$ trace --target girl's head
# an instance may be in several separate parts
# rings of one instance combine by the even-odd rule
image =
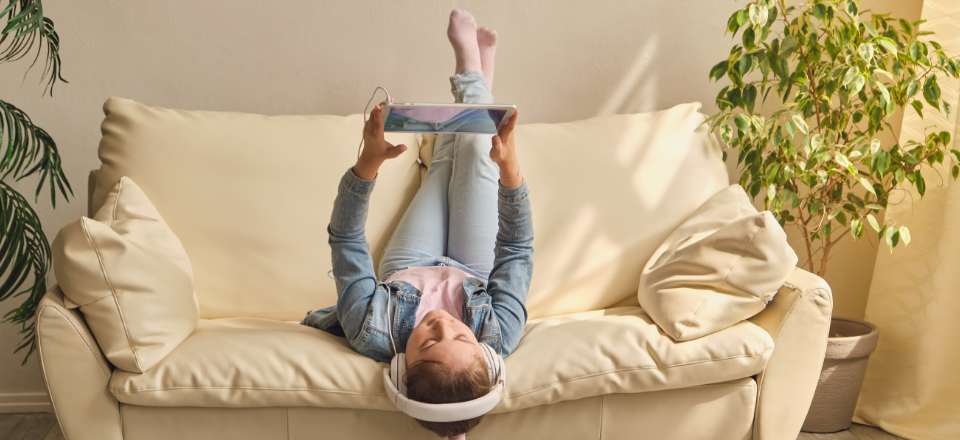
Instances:
[[[448,403],[468,401],[486,395],[493,387],[480,345],[470,328],[462,322],[443,310],[435,310],[426,314],[420,323],[411,333],[405,350],[406,368],[405,382],[407,398],[426,403]],[[441,436],[452,436],[467,432],[480,422],[483,416],[455,422],[432,422],[417,420],[422,426]]]

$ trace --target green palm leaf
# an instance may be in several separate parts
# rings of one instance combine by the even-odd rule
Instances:
[[[18,297],[24,298],[17,307],[4,315],[3,320],[19,326],[22,339],[15,351],[27,350],[23,360],[24,364],[35,349],[35,311],[46,290],[46,277],[51,264],[50,248],[39,218],[27,200],[9,184],[9,179],[17,181],[33,176],[38,177],[33,201],[38,201],[41,192],[48,189],[51,203],[55,208],[58,195],[67,201],[74,193],[61,167],[61,160],[56,143],[47,131],[35,124],[27,114],[9,102],[0,100],[0,301]],[[27,71],[33,68],[43,54],[45,60],[42,78],[47,78],[44,93],[53,94],[53,88],[57,81],[67,82],[61,75],[60,41],[52,20],[45,18],[40,0],[0,0],[0,62],[15,62],[35,52]]]
[[[5,20],[6,24],[0,28],[0,62],[17,61],[37,49],[34,57],[28,70],[34,66],[43,52],[45,56],[45,65],[42,75],[46,80],[45,92],[52,95],[54,86],[57,81],[69,82],[61,76],[61,59],[59,54],[60,40],[54,26],[54,22],[44,16],[41,0],[6,0],[7,6],[0,6],[0,20]]]
[[[48,186],[52,207],[56,206],[57,192],[65,199],[73,195],[72,189],[61,168],[61,160],[56,143],[46,131],[35,124],[27,114],[12,104],[0,99],[0,156],[0,180],[6,180],[9,176],[17,181],[38,173],[39,177],[35,192],[35,201],[39,196],[45,185]]]
[[[37,306],[46,291],[46,275],[51,263],[50,248],[39,219],[36,213],[25,198],[5,182],[0,181],[0,273],[6,276],[0,282],[0,302],[13,297],[27,296],[17,308],[4,315],[4,320],[19,326],[23,339],[16,351],[28,348],[24,358],[24,363],[35,349],[34,326],[34,314]]]

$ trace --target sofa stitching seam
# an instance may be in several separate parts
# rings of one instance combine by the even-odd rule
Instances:
[[[598,440],[602,440],[603,438],[604,417],[605,413],[604,414],[604,409],[606,398],[605,396],[601,396],[600,401],[600,415],[599,420],[600,418],[599,427]]]
[[[138,354],[131,341],[128,326],[121,307],[118,300],[118,295],[106,268],[100,249],[96,241],[85,227],[81,223],[81,228],[90,245],[93,247],[104,279],[110,291],[117,309],[117,313],[121,321],[125,337],[125,340],[131,352],[135,366],[141,372],[144,370],[140,364]]]
[[[264,390],[269,391],[318,391],[330,393],[372,397],[386,397],[386,394],[369,394],[358,392],[309,387],[285,388],[248,386],[169,386],[157,388],[132,388],[130,392],[139,393],[181,390],[210,389]],[[644,370],[679,367],[702,364],[710,362],[731,360],[745,358],[755,358],[760,356],[754,354],[749,355],[739,355],[716,359],[703,360],[671,365],[666,367],[652,366],[644,366],[610,370],[578,376],[565,380],[557,381],[516,394],[509,395],[510,398],[520,397],[537,392],[555,385],[570,383],[599,376],[616,373],[625,373]],[[122,394],[126,392],[116,387],[111,387],[111,391]]]
[[[328,393],[368,397],[387,397],[386,394],[368,394],[360,392],[321,388],[307,387],[287,388],[269,387],[247,386],[221,386],[169,386],[157,388],[138,388],[134,387],[129,391],[125,391],[117,387],[111,387],[111,392],[123,394],[132,392],[133,393],[161,392],[166,391],[189,390],[203,390],[207,389],[214,390],[222,390],[226,389],[268,391],[315,391]]]

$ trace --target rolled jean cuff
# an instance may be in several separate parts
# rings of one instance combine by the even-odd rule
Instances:
[[[457,73],[450,77],[451,87],[451,91],[457,103],[493,104],[494,100],[492,93],[485,80],[482,73],[478,71],[465,71],[467,72]]]
[[[520,185],[512,188],[504,186],[502,183],[498,183],[498,194],[500,199],[509,203],[516,203],[522,201],[528,197],[528,191],[526,179],[523,179]]]
[[[344,173],[341,179],[339,189],[341,193],[348,192],[364,197],[368,197],[372,191],[375,185],[376,179],[368,180],[362,178],[356,175],[352,166]]]

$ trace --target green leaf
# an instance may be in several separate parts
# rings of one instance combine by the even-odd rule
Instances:
[[[909,245],[911,241],[911,236],[908,227],[904,226],[900,226],[899,230],[899,234],[900,238],[903,242],[905,245]]]
[[[754,56],[747,54],[740,58],[737,63],[736,66],[737,73],[742,77],[744,77],[753,69],[754,65]]]
[[[879,79],[888,81],[892,83],[895,82],[894,76],[889,72],[883,69],[874,69],[874,76]]]
[[[863,177],[859,177],[858,181],[866,190],[875,196],[877,196],[876,190],[875,189],[873,185],[867,178]]]
[[[722,78],[727,73],[728,65],[728,61],[724,60],[714,66],[710,69],[709,78],[712,80],[718,80]]]
[[[911,58],[918,63],[926,65],[927,63],[926,57],[928,53],[928,49],[924,43],[918,41],[914,41],[910,46],[909,50]]]
[[[875,231],[879,233],[881,231],[879,222],[877,221],[876,217],[873,216],[873,214],[867,214],[866,218],[868,223]]]
[[[851,166],[852,164],[848,158],[847,156],[840,152],[836,152],[834,156],[834,161],[840,166],[845,168]]]
[[[847,88],[851,85],[856,78],[860,76],[859,70],[855,67],[849,67],[845,72],[842,82],[842,87]]]
[[[796,128],[803,134],[808,134],[809,128],[804,118],[799,114],[796,113],[792,116],[791,120]]]
[[[859,7],[857,1],[853,0],[848,0],[847,3],[847,8],[846,8],[849,15],[853,17],[857,16],[859,12]]]
[[[858,74],[852,81],[848,88],[851,95],[857,95],[862,91],[866,84],[866,80],[863,76]]]
[[[757,89],[755,85],[751,84],[744,88],[742,96],[744,103],[749,111],[753,111],[755,106],[757,95]]]
[[[727,28],[728,32],[732,33],[736,33],[739,29],[748,19],[748,15],[746,10],[740,9],[733,13],[728,20]]]
[[[753,3],[748,8],[748,13],[750,22],[755,26],[759,27],[765,25],[769,17],[769,12],[766,6],[761,4]]]
[[[918,115],[922,118],[923,118],[923,103],[917,100],[912,100],[911,105]]]
[[[862,43],[858,48],[858,53],[865,61],[869,62],[873,59],[875,52],[875,45],[868,43]]]
[[[911,79],[907,82],[907,86],[905,92],[906,93],[905,98],[907,99],[911,98],[916,95],[919,91],[919,83],[915,79]]]
[[[951,140],[951,136],[950,132],[946,131],[941,131],[938,136],[939,140],[943,146],[947,146],[950,144]]]
[[[826,5],[822,3],[816,3],[812,10],[814,16],[820,20],[825,21],[829,19],[830,13],[830,8]]]
[[[0,15],[8,20],[5,26],[0,24],[0,61],[16,61],[35,51],[34,63],[43,53],[45,64],[41,76],[46,78],[44,92],[52,95],[55,84],[59,81],[66,82],[61,73],[60,40],[53,21],[45,16],[40,0],[25,0],[17,1],[9,0],[0,3],[7,4]]]
[[[850,221],[851,232],[855,238],[861,238],[863,231],[863,225],[861,219],[854,219]]]
[[[878,139],[873,139],[870,144],[870,151],[872,155],[876,154],[880,151],[881,147],[881,141]]]
[[[952,169],[951,173],[953,178],[956,179],[960,176],[960,165],[956,164],[952,166]]]
[[[890,227],[886,227],[882,234],[884,238],[885,243],[891,248],[895,247],[898,243],[899,239],[899,233],[896,228]]]
[[[750,124],[746,117],[742,114],[737,114],[734,118],[735,124],[741,133],[747,133],[749,128]]]
[[[882,101],[884,107],[888,113],[892,111],[892,102],[890,93],[888,89],[884,85],[880,83],[876,83],[877,90],[881,98],[881,103]]]
[[[898,55],[898,50],[896,42],[894,40],[887,37],[879,37],[876,41],[883,49],[895,57]]]
[[[847,221],[846,216],[843,211],[838,211],[840,212],[837,212],[835,218],[836,216],[837,221],[842,225],[846,225]]]
[[[941,96],[941,90],[939,86],[937,78],[935,75],[931,75],[925,82],[923,87],[924,97],[928,104],[936,108],[939,108],[939,100]]]
[[[744,47],[748,49],[752,49],[756,47],[756,34],[753,27],[749,27],[744,30],[742,36],[742,40]]]
[[[926,186],[925,181],[919,169],[914,172],[914,183],[920,195],[923,196],[925,195]]]

